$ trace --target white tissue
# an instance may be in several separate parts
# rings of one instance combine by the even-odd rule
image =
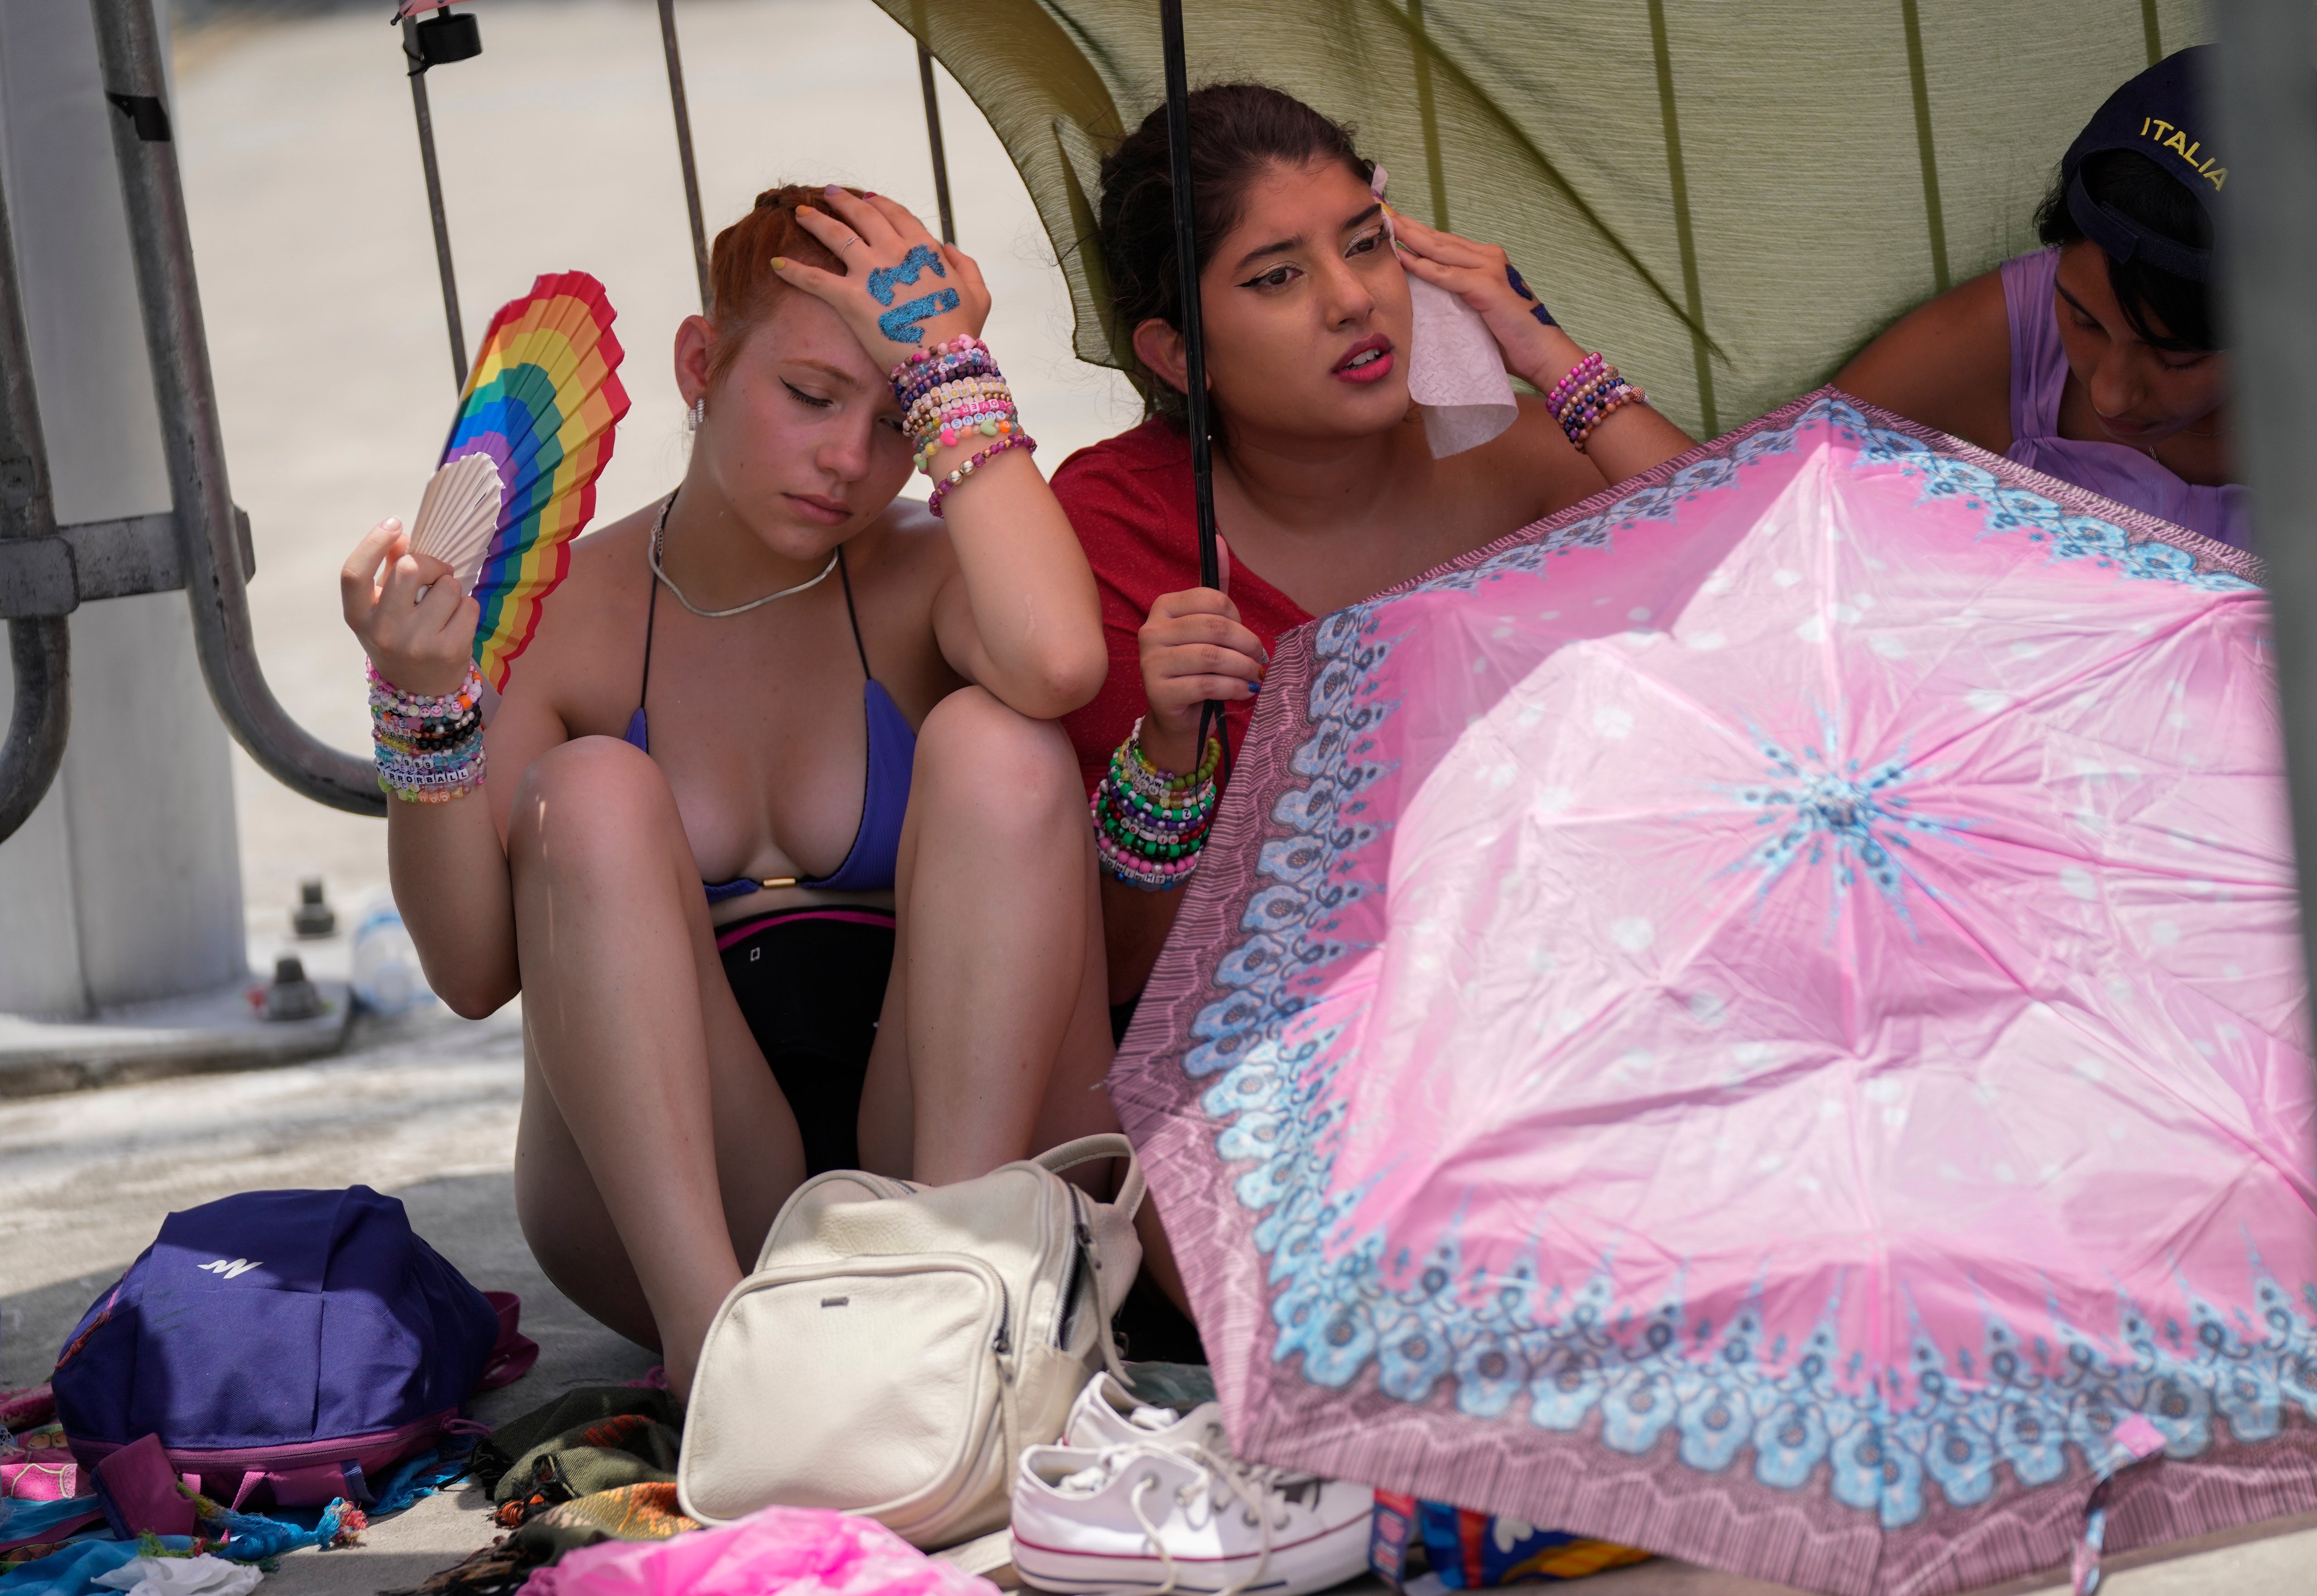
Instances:
[[[1455,295],[1410,273],[1407,275],[1414,310],[1409,373],[1410,395],[1422,409],[1427,443],[1436,459],[1458,453],[1487,443],[1511,426],[1518,410],[1498,344],[1481,315]]]
[[[113,1571],[94,1577],[93,1583],[137,1596],[246,1596],[263,1579],[262,1570],[205,1554],[188,1558],[137,1558]]]

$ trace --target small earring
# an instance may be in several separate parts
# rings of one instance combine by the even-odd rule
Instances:
[[[704,396],[695,400],[689,412],[687,418],[689,430],[696,432],[704,423],[706,415],[705,399]]]

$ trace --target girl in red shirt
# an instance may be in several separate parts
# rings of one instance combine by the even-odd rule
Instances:
[[[1099,695],[1065,720],[1105,825],[1104,924],[1113,1004],[1131,1003],[1146,980],[1181,900],[1171,889],[1189,871],[1161,842],[1150,861],[1136,855],[1126,785],[1175,797],[1160,807],[1212,802],[1194,772],[1201,703],[1221,700],[1234,747],[1244,731],[1274,642],[1284,631],[1406,580],[1673,457],[1693,441],[1553,323],[1500,250],[1386,213],[1346,130],[1281,91],[1241,83],[1196,90],[1188,103],[1218,524],[1229,543],[1225,592],[1200,587],[1166,118],[1158,108],[1104,163],[1100,235],[1117,327],[1132,337],[1133,378],[1151,415],[1141,426],[1070,457],[1051,484],[1085,548],[1099,588],[1111,671]],[[1488,322],[1509,370],[1548,398],[1523,397],[1515,424],[1490,442],[1436,460],[1407,384],[1411,273],[1459,296]]]

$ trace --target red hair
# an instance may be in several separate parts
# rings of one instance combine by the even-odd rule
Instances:
[[[773,272],[770,263],[776,255],[842,274],[845,266],[836,254],[802,227],[796,217],[797,207],[809,204],[827,214],[823,185],[785,184],[759,193],[750,212],[718,234],[711,250],[710,272],[711,299],[708,317],[716,335],[709,372],[711,383],[719,381],[738,354],[748,333],[769,316],[782,295],[792,290]]]

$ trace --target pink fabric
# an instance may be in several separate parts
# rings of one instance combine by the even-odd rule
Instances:
[[[2218,487],[2189,484],[2145,453],[2118,443],[2067,439],[2059,435],[2059,412],[2069,370],[2058,329],[2053,300],[2059,252],[2048,248],[2014,258],[2000,267],[2010,327],[2012,443],[2007,458],[2240,548],[2251,548],[2250,491],[2238,484]]]
[[[2317,1507],[2317,1114],[2266,599],[2248,556],[1823,391],[1436,573],[1283,638],[1235,781],[1108,1083],[1181,1263],[1237,1452],[1253,1460],[1370,1483],[1818,1592],[1901,1596],[1973,1589],[2064,1561],[2099,1482],[2113,1479],[2110,1545],[2137,1546]],[[2154,1431],[2161,1467],[2130,1467]]]
[[[36,1458],[20,1461],[0,1462],[0,1498],[43,1502],[67,1500],[80,1494],[80,1470],[69,1452],[59,1449],[45,1456],[55,1460]]]
[[[997,1587],[944,1561],[927,1556],[875,1521],[822,1510],[772,1507],[722,1528],[690,1532],[659,1542],[608,1542],[567,1554],[554,1565],[532,1574],[525,1596],[755,1596],[763,1592],[786,1596],[997,1596]]]

